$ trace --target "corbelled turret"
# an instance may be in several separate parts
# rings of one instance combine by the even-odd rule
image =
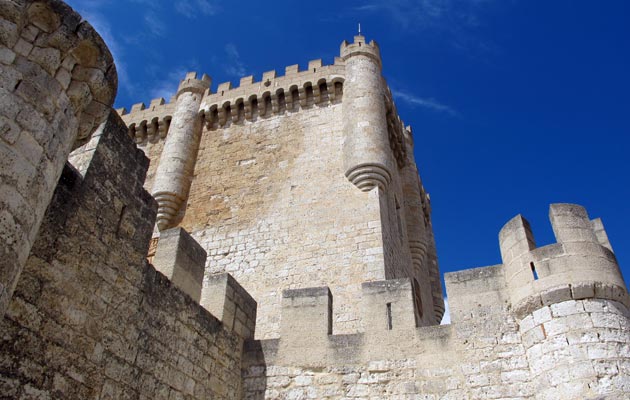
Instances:
[[[363,191],[369,191],[378,186],[385,188],[390,182],[394,163],[389,143],[386,114],[385,94],[387,89],[381,74],[381,63],[379,47],[373,40],[367,44],[363,35],[356,35],[353,43],[349,44],[345,41],[341,45],[340,54],[346,65],[346,80],[344,84],[344,99],[343,107],[344,123],[344,135],[343,150],[345,175],[353,184]]]
[[[198,80],[195,72],[187,74],[186,78],[180,83],[176,96],[175,110],[170,127],[159,162],[153,187],[152,194],[158,203],[157,227],[161,230],[167,229],[176,225],[177,217],[185,200],[186,200],[192,179],[201,133],[201,120],[198,115],[203,93],[209,88],[211,79],[205,74]]]

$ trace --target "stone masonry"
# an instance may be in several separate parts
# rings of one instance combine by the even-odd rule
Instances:
[[[537,248],[529,223],[520,215],[507,222],[498,235],[503,264],[446,274],[452,324],[439,326],[444,307],[431,220],[431,206],[413,157],[414,136],[400,119],[383,75],[379,46],[360,35],[343,44],[332,66],[315,59],[304,72],[291,65],[282,77],[270,70],[258,81],[245,76],[237,88],[225,82],[212,92],[209,76],[187,73],[170,103],[160,99],[115,111],[110,108],[116,92],[116,72],[108,48],[89,24],[60,0],[8,0],[0,2],[0,343],[0,399],[532,399],[630,399],[630,298],[601,219],[591,219],[584,208],[571,204],[551,204],[549,217],[558,243]]]

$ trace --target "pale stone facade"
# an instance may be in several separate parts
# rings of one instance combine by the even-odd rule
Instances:
[[[362,330],[358,310],[361,299],[361,283],[368,281],[409,277],[417,281],[421,326],[439,323],[444,311],[434,246],[431,239],[429,200],[419,180],[414,160],[411,130],[400,121],[389,90],[381,75],[381,64],[378,46],[358,35],[352,44],[342,43],[340,55],[333,65],[323,66],[320,60],[311,61],[306,71],[299,71],[297,66],[287,66],[284,77],[268,71],[258,83],[251,77],[243,78],[238,89],[228,83],[219,85],[216,93],[208,91],[209,77],[198,80],[193,72],[183,80],[177,94],[168,105],[161,99],[153,100],[147,110],[142,104],[133,106],[130,113],[119,111],[139,146],[153,162],[145,187],[153,193],[163,211],[158,213],[158,229],[183,226],[196,238],[208,254],[206,275],[229,271],[258,301],[257,337],[262,338],[278,337],[281,290],[316,285],[329,285],[336,300],[333,322],[336,332],[351,333]],[[181,115],[183,108],[194,109],[199,118],[194,121]],[[171,221],[160,226],[160,220],[167,212]],[[197,93],[185,92],[192,82]],[[181,92],[192,100],[184,105]]]
[[[242,78],[238,89],[222,83],[213,94],[209,77],[187,74],[170,104],[161,99],[117,113],[109,110],[116,90],[116,75],[108,50],[93,29],[60,0],[0,2],[0,151],[0,260],[0,399],[627,399],[630,395],[630,299],[602,221],[590,219],[582,206],[553,203],[549,215],[558,243],[537,248],[527,220],[517,215],[498,234],[503,264],[446,274],[452,324],[438,325],[444,310],[427,194],[418,177],[411,130],[401,122],[384,79],[378,46],[360,36],[342,46],[333,66],[312,60],[305,72],[288,66],[283,77],[267,71],[258,83],[251,77]]]

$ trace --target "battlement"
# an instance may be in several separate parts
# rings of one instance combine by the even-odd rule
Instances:
[[[572,299],[597,298],[611,299],[629,305],[627,290],[618,266],[617,261],[606,235],[601,220],[590,220],[585,209],[579,205],[569,204],[551,204],[550,209],[550,219],[557,243],[537,248],[531,228],[526,219],[519,215],[510,220],[502,229],[499,235],[499,240],[511,301],[519,317],[545,305]]]
[[[373,40],[367,43],[364,36],[359,34],[359,35],[354,36],[354,43],[349,43],[344,40],[340,47],[340,53],[341,57],[344,61],[353,56],[360,55],[369,57],[377,61],[379,68],[382,68],[379,45]]]
[[[212,93],[208,90],[202,102],[201,113],[207,129],[215,129],[226,126],[228,122],[235,123],[241,123],[245,121],[254,121],[259,117],[265,118],[288,112],[293,112],[316,105],[321,106],[331,103],[339,103],[343,94],[343,83],[345,79],[345,68],[340,59],[336,59],[334,64],[324,66],[321,60],[313,60],[309,62],[307,70],[301,72],[298,65],[287,66],[285,70],[285,75],[279,77],[275,71],[270,71],[263,73],[261,81],[255,81],[252,75],[240,79],[240,85],[234,88],[230,81],[219,85],[216,93]]]
[[[211,84],[211,79],[207,74],[203,74],[201,78],[197,79],[197,72],[190,72],[185,75],[187,76],[180,82],[178,89],[176,93],[176,97],[179,97],[182,93],[186,92],[199,93],[203,93],[208,89]]]
[[[333,298],[328,286],[286,290],[282,292],[281,333],[279,339],[256,341],[267,349],[272,348],[272,354],[290,364],[324,366],[332,360],[343,360],[343,362],[358,362],[375,359],[405,358],[409,348],[436,349],[447,346],[452,334],[450,326],[436,326],[418,327],[415,316],[414,289],[410,279],[398,279],[394,280],[366,282],[362,285],[363,303],[361,317],[364,322],[363,332],[354,334],[337,334],[332,330]],[[257,348],[253,342],[248,345]],[[404,342],[406,346],[399,346]]]
[[[209,88],[210,78],[204,74],[201,80],[196,79],[196,73],[189,73],[180,85],[177,94],[167,102],[162,98],[152,99],[148,108],[144,103],[133,104],[129,112],[124,108],[116,109],[129,128],[129,134],[139,144],[147,140],[154,141],[166,138],[175,109],[174,100],[180,92],[194,89],[199,90],[204,86],[204,93],[199,113],[207,129],[217,129],[225,126],[229,122],[233,123],[254,122],[259,116],[264,118],[288,112],[293,112],[316,105],[323,106],[327,104],[340,102],[343,95],[343,83],[345,79],[345,67],[341,58],[335,58],[334,64],[324,66],[321,59],[309,61],[307,69],[301,72],[298,65],[286,66],[284,75],[278,75],[275,70],[264,72],[260,81],[256,81],[252,75],[240,78],[239,86],[233,86],[231,82],[220,83],[215,93]]]

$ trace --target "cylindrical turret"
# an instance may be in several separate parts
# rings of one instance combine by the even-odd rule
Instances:
[[[513,307],[517,315],[529,313],[544,304],[575,298],[578,287],[590,287],[587,292],[594,291],[592,296],[606,298],[627,303],[626,287],[615,257],[610,249],[600,243],[586,211],[583,207],[572,204],[552,204],[550,208],[550,220],[558,243],[536,248],[529,223],[520,215],[516,216],[503,227],[499,236],[501,253]],[[597,290],[600,285],[606,289]],[[599,220],[600,230],[604,231]]]
[[[429,277],[431,284],[433,299],[433,304],[436,321],[441,321],[443,317],[445,310],[441,279],[434,236],[430,218],[429,217],[426,231],[427,235],[427,256],[426,256],[428,267]],[[431,210],[426,210],[427,214],[429,214]],[[428,195],[426,200],[428,203]]]
[[[39,1],[15,0],[0,2],[0,51],[2,55],[0,82],[2,101],[0,108],[0,319],[4,316],[43,219],[71,150],[87,142],[94,131],[108,116],[117,90],[117,74],[110,51],[96,31],[66,4],[59,0]]]
[[[186,200],[192,179],[201,133],[202,124],[198,115],[203,93],[210,87],[210,78],[204,74],[201,79],[197,79],[195,72],[187,74],[186,78],[181,82],[177,92],[175,109],[156,173],[152,193],[158,204],[157,226],[160,231],[175,226],[182,204]]]
[[[584,207],[572,204],[551,204],[550,219],[558,243],[537,248],[528,222],[518,214],[503,227],[499,236],[506,282],[511,302],[511,309],[518,323],[530,369],[532,383],[537,389],[535,399],[629,398],[630,388],[623,383],[630,381],[628,371],[617,367],[621,349],[630,347],[630,338],[627,333],[630,328],[629,308],[630,300],[616,260],[600,220],[591,221]]]
[[[423,308],[422,312],[423,318],[431,317],[427,320],[431,324],[439,321],[434,321],[433,296],[427,258],[426,260],[427,245],[426,218],[422,198],[423,193],[413,153],[413,139],[410,128],[406,128],[404,134],[407,158],[407,162],[400,171],[404,205],[404,211],[408,240],[413,266],[413,277],[417,279],[420,289]]]
[[[380,52],[376,43],[372,41],[368,44],[363,36],[359,35],[354,37],[354,43],[349,44],[345,41],[341,44],[340,54],[346,65],[346,79],[344,83],[344,100],[343,104],[344,132],[343,152],[345,175],[355,186],[364,191],[368,191],[377,186],[385,188],[391,180],[391,172],[394,166],[388,136],[384,96],[386,92],[385,85],[381,75],[381,67]]]

